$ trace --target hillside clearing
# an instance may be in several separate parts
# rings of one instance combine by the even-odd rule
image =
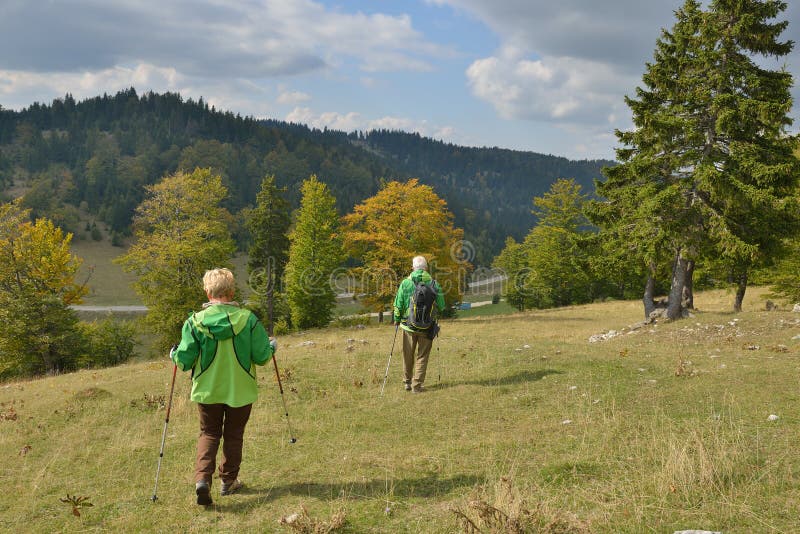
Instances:
[[[193,504],[192,467],[197,430],[196,409],[188,400],[189,375],[178,377],[156,503],[150,503],[172,365],[165,359],[0,385],[0,448],[2,452],[0,530],[41,532],[206,531],[286,532],[316,525],[351,532],[454,532],[470,521],[484,529],[508,530],[513,522],[539,532],[668,532],[691,528],[737,532],[793,532],[800,528],[795,507],[800,495],[800,461],[796,453],[798,386],[800,315],[786,311],[764,312],[759,290],[751,290],[742,314],[727,313],[731,295],[718,291],[697,295],[698,314],[688,320],[648,327],[598,343],[587,342],[591,335],[639,322],[642,308],[639,302],[615,302],[502,316],[467,318],[446,322],[433,352],[424,395],[409,395],[400,388],[401,355],[395,347],[386,392],[378,396],[394,332],[391,325],[309,331],[280,338],[278,358],[296,444],[291,445],[271,366],[260,370],[261,395],[246,432],[242,476],[247,488],[235,496],[219,498],[217,479],[212,490],[216,505],[205,511]],[[65,496],[84,496],[91,505],[74,516]]]

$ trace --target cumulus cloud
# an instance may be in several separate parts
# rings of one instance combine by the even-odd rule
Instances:
[[[491,103],[502,117],[509,119],[520,119],[557,122],[582,123],[606,123],[616,108],[623,104],[619,91],[622,82],[635,83],[635,79],[624,80],[608,65],[570,57],[534,59],[526,58],[518,49],[505,48],[498,55],[474,61],[466,71],[469,86],[476,96]]]
[[[178,0],[170,3],[157,0],[77,0],[70,2],[5,2],[0,10],[0,70],[55,72],[98,71],[118,66],[142,63],[175,69],[185,75],[211,78],[291,75],[321,70],[344,57],[352,58],[364,71],[393,70],[425,70],[430,68],[428,57],[452,54],[446,49],[428,41],[413,27],[409,17],[379,14],[343,13],[309,0],[222,3],[211,0]]]

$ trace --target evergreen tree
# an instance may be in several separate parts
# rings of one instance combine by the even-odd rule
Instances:
[[[289,258],[285,273],[287,298],[290,307],[293,326],[300,329],[327,326],[331,320],[336,297],[332,284],[331,277],[344,259],[335,200],[327,186],[313,175],[304,182],[301,189],[302,196],[295,227],[290,236]]]
[[[219,267],[231,267],[230,260],[235,250],[229,227],[231,215],[219,205],[225,198],[227,192],[218,175],[213,175],[209,169],[197,169],[189,175],[181,172],[166,177],[158,184],[147,187],[147,197],[137,209],[134,221],[136,243],[118,260],[126,271],[134,273],[139,277],[133,286],[148,309],[146,323],[155,334],[158,349],[166,350],[178,339],[181,326],[191,311],[198,309],[205,299],[201,279],[206,270]]]
[[[280,297],[278,286],[282,279],[288,257],[289,242],[288,233],[291,220],[289,203],[284,196],[286,189],[276,187],[274,176],[267,176],[262,180],[261,188],[256,197],[256,207],[245,214],[245,224],[250,233],[251,243],[249,250],[248,269],[250,285],[254,292],[257,308],[265,310],[265,321],[269,335],[273,334],[275,303]]]
[[[79,330],[77,314],[68,306],[78,303],[86,291],[85,286],[76,284],[75,276],[82,260],[70,253],[71,234],[65,234],[49,220],[39,219],[32,223],[28,220],[29,212],[20,208],[18,202],[0,205],[0,323],[4,324],[0,332],[0,376],[26,375],[73,370],[77,360],[85,351],[86,341]]]
[[[616,133],[624,147],[616,151],[622,164],[605,170],[607,181],[598,185],[598,192],[609,201],[596,209],[597,219],[613,235],[637,242],[650,273],[645,292],[645,313],[652,304],[653,277],[665,255],[673,266],[667,317],[676,318],[682,314],[684,297],[691,284],[692,265],[710,250],[727,259],[738,275],[735,309],[740,309],[750,267],[774,255],[783,237],[794,230],[797,219],[793,194],[797,179],[798,161],[791,153],[793,140],[786,135],[792,79],[788,72],[763,69],[753,60],[752,55],[784,56],[790,52],[793,43],[777,41],[787,22],[769,23],[786,7],[784,2],[772,0],[713,0],[705,12],[696,0],[687,0],[676,13],[677,23],[658,40],[653,63],[648,64],[636,97],[625,99],[633,113],[634,130]]]

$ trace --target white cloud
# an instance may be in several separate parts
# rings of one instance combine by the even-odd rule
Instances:
[[[307,107],[297,107],[283,119],[289,122],[305,124],[313,128],[322,129],[326,128],[348,132],[384,129],[419,133],[421,135],[450,142],[454,142],[458,133],[453,126],[432,126],[425,120],[417,120],[403,117],[391,116],[369,119],[357,112],[340,113],[336,112],[324,112],[318,113]]]
[[[54,74],[9,70],[0,70],[0,92],[5,98],[7,103],[11,99],[12,104],[26,105],[31,103],[30,94],[45,93],[62,96],[69,92],[77,99],[92,97],[103,92],[114,92],[134,86],[143,91],[153,88],[178,91],[182,89],[185,78],[171,68],[162,68],[145,64],[140,64],[133,67],[115,67],[96,71],[68,72]],[[25,98],[24,102],[15,103],[14,98]]]
[[[173,69],[185,75],[212,78],[247,77],[255,78],[315,72],[347,59],[355,61],[364,72],[431,69],[430,58],[453,54],[448,49],[428,41],[413,26],[409,16],[341,12],[310,0],[266,0],[232,3],[209,0],[179,0],[171,2],[144,0],[133,2],[126,0],[75,0],[71,2],[13,2],[0,8],[0,69],[46,72],[100,71],[119,65],[143,63]]]
[[[624,105],[618,84],[626,82],[608,65],[568,57],[531,60],[524,57],[518,49],[506,48],[496,56],[480,59],[473,62],[466,71],[468,83],[474,95],[492,104],[500,116],[511,119],[575,123],[606,123],[608,117],[613,115],[615,109]],[[630,79],[628,83],[635,83],[635,79]]]

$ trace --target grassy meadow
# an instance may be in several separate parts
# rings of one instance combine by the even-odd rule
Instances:
[[[194,504],[192,469],[197,432],[196,407],[188,401],[189,375],[178,373],[156,501],[151,500],[172,366],[166,359],[0,385],[0,532],[460,532],[631,533],[702,529],[729,532],[800,532],[799,394],[800,314],[785,310],[766,312],[757,289],[749,290],[743,314],[728,313],[733,295],[718,291],[699,294],[694,318],[646,327],[592,344],[588,337],[640,321],[640,302],[615,302],[506,315],[465,317],[445,322],[430,359],[425,394],[409,394],[402,389],[400,343],[395,347],[384,396],[378,396],[395,330],[391,325],[309,331],[279,338],[278,358],[295,445],[288,442],[290,434],[271,364],[259,370],[260,396],[247,429],[241,476],[247,487],[233,496],[218,497],[219,480],[211,487],[215,505],[205,509]],[[66,495],[85,498],[76,517]]]

